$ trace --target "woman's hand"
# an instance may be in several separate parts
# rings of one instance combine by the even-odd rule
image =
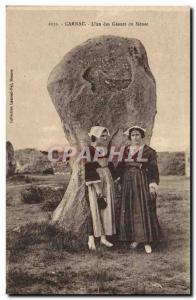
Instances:
[[[118,181],[117,186],[119,193],[121,192],[122,187],[121,186],[121,182],[120,184]]]
[[[118,177],[118,178],[114,180],[115,185],[116,185],[119,192],[121,192],[121,188],[120,177]]]
[[[152,186],[150,186],[150,194],[152,199],[155,199],[156,197],[156,189]]]
[[[151,197],[153,199],[155,199],[157,194],[158,189],[158,185],[154,182],[153,182],[149,184],[149,188]]]
[[[102,197],[102,191],[100,183],[95,183],[94,185],[96,192],[97,196]]]
[[[118,183],[120,181],[120,177],[119,177],[113,181],[116,183]]]

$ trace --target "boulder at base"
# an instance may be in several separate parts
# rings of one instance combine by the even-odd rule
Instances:
[[[17,173],[42,174],[53,174],[53,169],[51,161],[49,160],[47,155],[44,155],[41,151],[34,149],[28,148],[26,149],[20,149],[15,151],[15,157],[16,161],[17,169],[16,168]]]

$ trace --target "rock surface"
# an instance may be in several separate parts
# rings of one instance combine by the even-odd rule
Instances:
[[[63,125],[66,137],[71,144],[76,143],[82,143],[88,139],[87,134],[91,126],[98,124],[102,126],[108,127],[112,134],[120,128],[125,129],[132,125],[139,124],[147,129],[146,142],[149,143],[152,133],[156,111],[156,87],[154,78],[149,67],[146,52],[142,44],[139,40],[114,36],[102,36],[100,37],[91,39],[71,50],[53,70],[50,75],[48,81],[48,90],[53,102],[60,117]]]
[[[159,152],[158,155],[158,163],[160,175],[185,175],[185,153],[183,152]]]
[[[7,141],[6,144],[6,177],[8,177],[14,174],[15,173],[16,165],[15,157],[14,153],[14,149],[12,143],[9,141]]]
[[[26,149],[20,149],[15,151],[15,156],[17,168],[16,170],[18,174],[22,173],[39,174],[53,174],[53,171],[52,164],[49,160],[47,156],[43,154],[39,151],[35,149],[28,148]]]

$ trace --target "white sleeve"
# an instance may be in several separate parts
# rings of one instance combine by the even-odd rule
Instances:
[[[100,180],[96,180],[92,181],[87,181],[86,184],[87,186],[91,184],[100,183],[102,181]]]
[[[158,192],[158,185],[154,182],[153,182],[149,184],[149,188],[151,188],[151,187],[155,189],[156,192]]]

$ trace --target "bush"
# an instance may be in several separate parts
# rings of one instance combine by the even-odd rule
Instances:
[[[24,188],[21,192],[21,198],[22,202],[31,204],[36,203],[44,202],[42,206],[42,210],[45,211],[54,211],[54,210],[58,205],[62,199],[65,192],[65,188],[61,186],[53,187],[46,185],[35,185],[31,184],[31,185]]]
[[[46,175],[50,174],[54,175],[54,171],[52,167],[50,168],[44,169],[42,173],[44,175]]]
[[[32,186],[25,187],[21,192],[21,201],[25,203],[31,204],[35,203],[39,203],[43,201],[40,189],[38,189],[40,188],[34,185],[30,185]]]

